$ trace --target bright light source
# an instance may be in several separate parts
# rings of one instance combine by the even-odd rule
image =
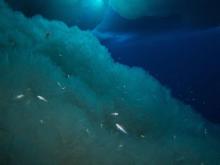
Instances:
[[[104,4],[103,0],[92,0],[93,6],[97,8],[102,8]]]

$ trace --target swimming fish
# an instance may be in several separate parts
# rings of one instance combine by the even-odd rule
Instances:
[[[113,116],[118,116],[120,114],[116,112],[115,112],[110,114]]]
[[[115,124],[118,130],[126,134],[129,134],[127,132],[122,126],[117,123]]]
[[[16,96],[16,99],[21,99],[25,96],[22,94],[20,94]]]
[[[37,96],[38,99],[45,102],[48,102],[45,98],[39,95],[40,96]]]

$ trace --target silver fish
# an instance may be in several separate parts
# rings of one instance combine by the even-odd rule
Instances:
[[[42,96],[38,95],[37,98],[42,101],[47,102],[49,101]]]
[[[118,130],[126,134],[129,134],[127,132],[122,126],[117,123],[115,124]]]

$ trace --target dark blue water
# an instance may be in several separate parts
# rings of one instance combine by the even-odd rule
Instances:
[[[118,31],[118,33],[113,33],[106,35],[109,37],[100,37],[103,44],[107,46],[113,57],[117,61],[132,66],[140,66],[149,72],[164,85],[167,86],[175,97],[192,106],[197,111],[210,121],[218,123],[220,122],[220,105],[219,101],[220,95],[220,47],[220,28],[216,27],[215,28],[191,29],[181,29],[177,30],[178,25],[172,23],[172,19],[166,24],[160,21],[149,21],[145,23],[139,24],[120,18],[116,15],[114,15],[118,27],[113,26],[108,30]],[[123,29],[128,30],[127,34],[122,32]],[[106,21],[104,27],[102,24],[102,29],[107,30],[105,29]],[[151,26],[146,24],[148,23],[154,24]],[[121,19],[121,27],[119,23]]]

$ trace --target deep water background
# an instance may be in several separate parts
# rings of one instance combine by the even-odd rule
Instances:
[[[128,20],[121,17],[112,11],[109,11],[107,18],[98,27],[96,32],[101,41],[109,50],[116,61],[131,66],[138,66],[143,68],[149,72],[164,85],[171,89],[173,96],[190,105],[197,111],[209,120],[216,123],[220,123],[220,106],[219,102],[220,92],[220,47],[220,27],[187,27],[178,22],[175,17],[167,18],[158,18],[156,19],[142,18],[135,20]],[[108,23],[114,19],[114,24]]]

